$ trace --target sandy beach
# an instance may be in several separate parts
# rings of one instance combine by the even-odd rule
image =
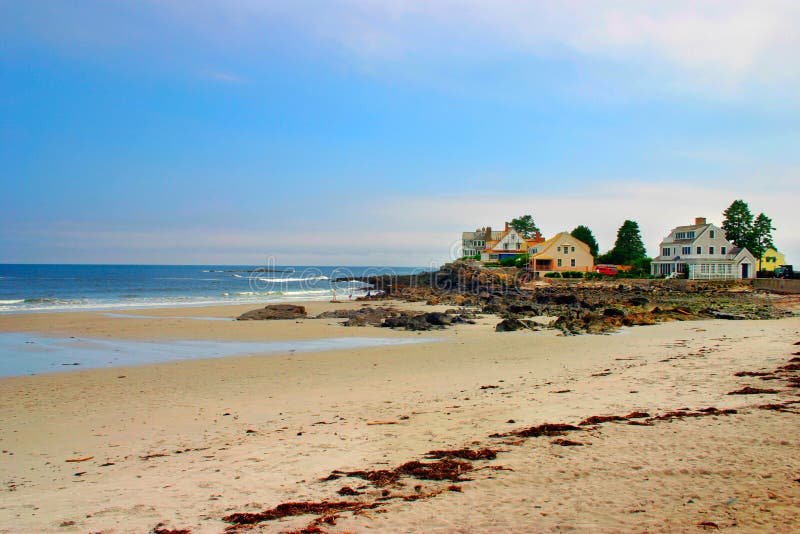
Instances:
[[[792,532],[800,528],[800,437],[798,393],[779,371],[800,349],[800,317],[763,321],[692,321],[627,328],[614,335],[564,336],[553,330],[494,333],[495,316],[474,324],[421,333],[364,327],[345,328],[332,319],[244,322],[196,319],[235,317],[253,305],[136,311],[9,315],[0,317],[0,332],[145,341],[184,340],[301,340],[352,336],[431,339],[429,343],[193,360],[142,366],[84,370],[0,379],[0,532],[146,532],[163,523],[163,528],[219,533],[230,525],[221,518],[236,512],[259,512],[287,502],[363,502],[377,505],[355,513],[345,510],[322,529],[331,532],[396,531],[668,532],[735,528],[743,532]],[[498,450],[496,458],[469,462],[469,470],[455,480],[421,480],[408,475],[383,488],[351,475],[319,481],[334,472],[388,469],[423,458],[428,451],[466,448]],[[254,528],[273,533],[303,529],[317,516],[301,515],[258,523]],[[545,423],[563,423],[579,427],[560,436],[527,436],[523,430]],[[593,416],[623,415],[647,411],[634,425],[627,420],[578,424]],[[362,304],[307,303],[310,313]],[[746,386],[776,392],[728,395]],[[336,492],[346,485],[362,495],[344,497]],[[770,373],[766,376],[734,376],[742,371]]]

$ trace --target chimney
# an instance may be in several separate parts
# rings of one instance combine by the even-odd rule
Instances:
[[[505,231],[508,232],[509,228],[509,223],[507,222],[505,222]]]
[[[535,234],[534,238],[537,242],[541,240],[541,236],[540,232],[537,231]]]
[[[490,226],[485,228],[485,241],[490,241],[492,237],[492,231]]]
[[[695,220],[695,225],[705,225],[706,223],[706,218],[704,217],[696,217]]]

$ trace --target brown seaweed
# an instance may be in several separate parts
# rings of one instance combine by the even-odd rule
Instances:
[[[774,394],[779,393],[779,390],[772,389],[756,388],[747,386],[741,389],[733,391],[727,393],[727,395],[740,395],[763,394]]]

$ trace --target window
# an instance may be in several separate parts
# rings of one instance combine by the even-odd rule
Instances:
[[[770,256],[768,257],[766,257],[766,262],[769,263],[775,263],[776,261],[776,257]]]
[[[709,254],[712,255],[714,254],[714,250],[715,250],[713,246],[711,247],[709,247]]]
[[[662,256],[669,256],[671,252],[671,249],[668,247],[666,247],[662,249]]]
[[[562,266],[562,259],[558,258],[560,259],[557,259],[557,266],[560,267]]]
[[[568,247],[566,246],[563,247],[563,252],[565,255],[568,254],[569,250],[568,252]]]
[[[725,255],[727,254],[727,247],[724,246],[720,248],[720,254]]]
[[[675,237],[677,239],[685,239],[686,237],[686,233],[684,232],[676,232]]]
[[[682,254],[685,255],[690,255],[691,253],[691,247],[682,247]]]
[[[575,252],[575,248],[573,245],[571,248],[571,252]]]
[[[561,248],[559,245],[557,248],[558,253],[559,252],[561,252]]]
[[[697,248],[696,246],[696,254],[702,254],[702,248],[698,246]]]
[[[715,237],[715,232],[714,230],[710,230],[710,238],[714,239]]]
[[[693,231],[689,231],[691,232],[687,232],[686,237],[688,239],[694,239],[695,235],[695,232]]]
[[[575,267],[576,265],[576,259],[572,258],[574,259],[569,260],[571,261],[571,267]]]

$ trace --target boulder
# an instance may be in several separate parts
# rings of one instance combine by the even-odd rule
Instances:
[[[514,318],[507,318],[502,321],[496,325],[495,332],[506,332],[520,330],[529,328],[528,324],[518,319]]]
[[[243,314],[236,319],[241,321],[248,320],[280,320],[304,318],[308,315],[304,306],[288,304],[276,304],[270,305],[263,308],[250,311]]]

